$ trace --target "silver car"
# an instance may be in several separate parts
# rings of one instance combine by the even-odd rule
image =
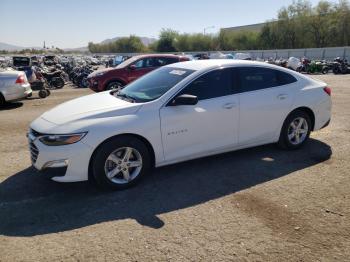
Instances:
[[[17,101],[25,98],[32,95],[32,90],[30,85],[24,72],[20,71],[10,70],[6,70],[4,71],[0,71],[0,107],[7,102]]]

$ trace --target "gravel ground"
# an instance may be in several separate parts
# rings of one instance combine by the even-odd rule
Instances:
[[[69,99],[91,93],[87,90],[68,88],[54,91],[48,99],[32,99],[10,105],[0,112],[0,261],[231,261],[349,261],[350,255],[350,138],[350,75],[342,76],[315,76],[327,82],[333,88],[333,118],[330,126],[323,130],[313,133],[310,142],[301,150],[291,152],[278,150],[274,144],[210,157],[158,169],[138,186],[122,192],[100,192],[88,183],[58,184],[38,175],[31,167],[25,134],[30,122],[46,110]]]

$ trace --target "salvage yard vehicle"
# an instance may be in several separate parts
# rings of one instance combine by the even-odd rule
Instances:
[[[331,120],[331,90],[326,84],[285,68],[258,62],[231,60],[203,60],[178,63],[162,67],[133,82],[120,91],[108,91],[79,98],[65,103],[47,112],[32,122],[28,136],[32,163],[37,170],[55,169],[61,172],[51,172],[53,181],[70,182],[92,180],[102,187],[112,189],[123,189],[135,184],[154,168],[192,159],[265,144],[274,143],[285,149],[298,149],[306,143],[311,132],[326,127]]]
[[[33,70],[30,57],[22,56],[14,56],[12,59],[12,67],[16,70],[20,71],[24,71],[29,82],[32,82],[36,80],[35,74]]]
[[[346,59],[341,59],[340,57],[336,57],[338,58],[335,58],[332,66],[332,70],[334,74],[349,74],[350,72],[350,67]]]
[[[187,61],[190,59],[184,56],[172,55],[153,54],[149,55],[143,55],[135,56],[123,62],[114,68],[108,68],[96,71],[89,75],[88,80],[90,89],[96,92],[115,89],[120,90],[126,85],[146,74],[162,66],[179,62],[183,61]]]
[[[25,98],[31,96],[32,92],[30,85],[24,72],[22,71],[8,70],[0,71],[0,106],[3,106],[7,102],[11,102],[20,100]]]
[[[312,61],[306,58],[303,58],[300,65],[296,70],[296,71],[311,74],[318,73],[327,74],[329,70],[329,68],[326,62],[324,61]]]

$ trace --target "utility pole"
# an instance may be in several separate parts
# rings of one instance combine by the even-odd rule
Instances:
[[[203,30],[203,35],[207,34],[206,33],[207,28],[208,29],[212,29],[216,27],[214,26],[208,26],[210,27],[205,27]]]

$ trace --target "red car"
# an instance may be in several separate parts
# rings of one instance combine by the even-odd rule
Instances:
[[[96,71],[92,73],[88,76],[88,80],[89,86],[93,91],[98,92],[115,89],[121,89],[126,85],[151,71],[165,65],[189,60],[186,56],[172,55],[151,54],[149,55],[143,55],[135,56],[123,62],[114,68],[108,68]]]

